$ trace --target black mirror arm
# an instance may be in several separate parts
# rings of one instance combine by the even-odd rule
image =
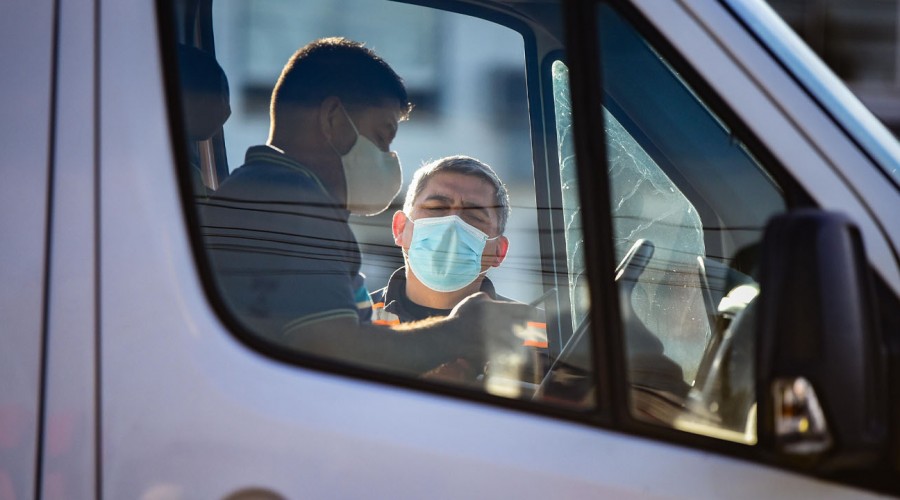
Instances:
[[[763,247],[757,331],[757,374],[758,428],[760,444],[784,462],[825,472],[863,467],[876,461],[884,454],[887,435],[886,373],[885,352],[874,310],[874,300],[867,262],[860,233],[848,218],[839,214],[810,209],[792,212],[773,218],[766,228]]]

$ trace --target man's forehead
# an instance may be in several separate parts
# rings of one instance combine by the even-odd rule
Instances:
[[[439,172],[424,180],[425,184],[413,203],[420,203],[432,198],[446,198],[452,200],[459,198],[466,204],[474,204],[487,207],[495,205],[495,188],[489,181],[478,175],[458,172]]]

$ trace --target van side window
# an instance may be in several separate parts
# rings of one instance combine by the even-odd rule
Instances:
[[[212,135],[195,133],[193,86],[182,83],[185,138],[198,242],[212,300],[231,329],[249,345],[286,361],[398,380],[398,374],[415,385],[456,386],[495,396],[584,409],[593,407],[593,360],[556,362],[563,345],[587,316],[587,295],[579,299],[580,316],[568,322],[569,295],[557,290],[555,276],[585,285],[577,260],[565,263],[565,253],[540,239],[547,230],[546,214],[559,208],[540,204],[538,191],[546,191],[545,165],[538,171],[532,148],[532,121],[526,84],[527,35],[475,17],[388,1],[352,0],[340,4],[323,0],[301,4],[271,0],[246,3],[212,2],[212,33],[177,40],[183,58],[201,55],[224,73],[207,72],[206,87],[227,91],[229,115]],[[355,62],[331,62],[336,53]],[[565,378],[547,377],[552,367]],[[181,19],[176,26],[193,26],[190,19]],[[202,147],[218,138],[222,147]],[[549,389],[561,380],[567,389]]]
[[[756,249],[768,217],[786,210],[785,194],[765,168],[674,68],[621,16],[604,4],[598,7],[602,76],[606,148],[610,180],[617,284],[619,293],[632,416],[644,421],[750,444],[755,443],[754,300],[759,292],[756,276]],[[571,142],[566,93],[560,90],[554,91],[561,165],[574,159],[565,147]],[[567,252],[571,260],[580,261],[580,235],[575,225],[567,235]],[[567,67],[561,60],[553,64],[554,87],[567,88]],[[568,168],[562,168],[563,185],[570,184]],[[577,211],[577,205],[569,198],[570,211]]]

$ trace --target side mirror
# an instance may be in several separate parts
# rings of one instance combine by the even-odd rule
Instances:
[[[773,451],[783,463],[824,472],[851,469],[872,463],[884,453],[887,440],[887,419],[885,350],[876,319],[874,295],[860,233],[848,218],[839,214],[817,210],[800,210],[773,218],[766,228],[762,251],[757,338],[757,389],[759,442],[766,450]]]

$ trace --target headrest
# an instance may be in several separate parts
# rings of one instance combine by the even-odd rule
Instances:
[[[185,114],[184,119],[190,141],[207,140],[220,129],[231,113],[228,84],[225,73],[212,54],[191,46],[178,45],[179,71],[182,90],[182,100]]]

